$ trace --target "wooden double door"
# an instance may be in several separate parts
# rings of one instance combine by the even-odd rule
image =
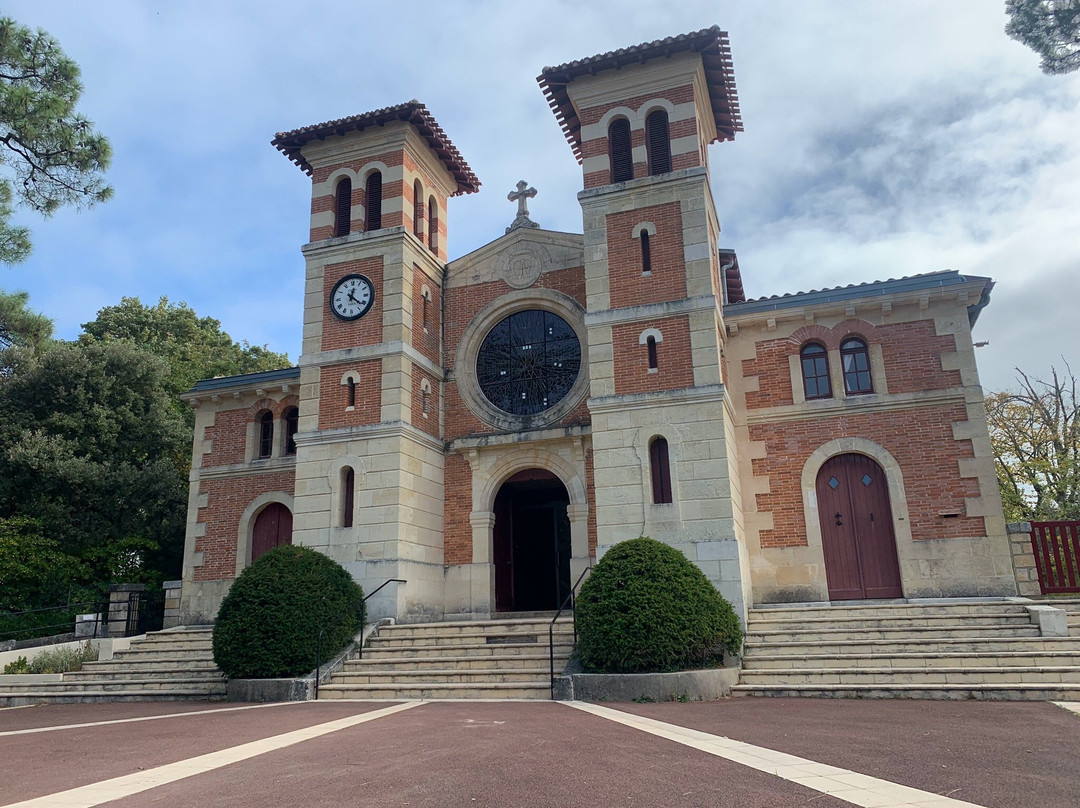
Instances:
[[[280,503],[272,503],[257,514],[252,533],[251,562],[271,549],[282,544],[291,544],[293,516],[288,507]]]
[[[858,454],[844,454],[832,458],[823,465],[817,476],[816,489],[830,601],[903,597],[887,481],[883,469],[871,458]]]

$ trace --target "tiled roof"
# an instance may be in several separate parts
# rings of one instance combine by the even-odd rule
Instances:
[[[270,143],[308,174],[312,175],[312,167],[303,157],[301,148],[309,142],[385,124],[398,120],[407,122],[415,126],[457,181],[457,189],[454,196],[478,191],[481,183],[423,103],[413,100],[405,103],[285,132],[279,132]]]
[[[201,380],[196,382],[189,394],[202,393],[236,387],[262,387],[300,379],[300,367],[291,367],[282,369]]]
[[[668,57],[676,53],[692,51],[701,54],[717,131],[717,140],[730,140],[743,129],[735,83],[728,35],[716,25],[702,30],[662,39],[593,56],[554,67],[545,67],[537,80],[557,118],[579,162],[581,161],[581,125],[566,88],[575,78],[625,66],[643,63],[651,59]]]

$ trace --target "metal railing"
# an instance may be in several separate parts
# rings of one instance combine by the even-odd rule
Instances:
[[[9,622],[14,623],[28,616],[27,625],[0,631],[0,640],[13,639],[35,639],[56,634],[74,633],[76,624],[76,615],[83,613],[92,613],[94,617],[94,634],[86,639],[107,635],[109,616],[109,602],[105,601],[72,603],[60,606],[10,612],[0,615],[0,627]],[[54,622],[48,622],[52,614],[59,615]],[[37,622],[37,617],[43,618],[45,622]],[[101,630],[104,625],[104,634]]]
[[[556,622],[569,604],[571,612],[574,611],[576,600],[576,592],[585,576],[592,569],[590,564],[581,573],[549,625],[549,654],[551,698],[554,699],[555,695],[554,630]],[[573,640],[575,647],[577,642],[577,628],[575,619],[573,630]]]
[[[321,654],[323,637],[325,632],[331,625],[327,624],[320,630],[317,641],[317,661],[315,673],[314,695],[314,699],[318,700],[321,675]],[[395,578],[387,580],[362,599],[364,603],[373,596],[390,583],[407,583],[407,579],[400,579]],[[362,658],[363,644],[362,639],[359,648],[359,658]]]

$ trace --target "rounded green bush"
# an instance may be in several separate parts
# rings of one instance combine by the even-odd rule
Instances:
[[[646,536],[617,544],[601,558],[582,587],[575,606],[575,620],[579,636],[577,655],[587,672],[620,673],[672,671],[721,664],[725,650],[738,654],[743,636],[735,611],[704,575],[682,552]]]
[[[273,678],[302,676],[315,669],[319,635],[322,630],[322,662],[330,659],[342,650],[364,625],[364,606],[362,589],[342,566],[323,554],[306,547],[284,545],[267,552],[241,573],[222,602],[213,630],[213,654],[216,663],[229,678]]]

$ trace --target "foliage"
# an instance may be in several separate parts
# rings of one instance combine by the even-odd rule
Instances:
[[[17,611],[41,608],[63,601],[68,597],[71,585],[85,580],[86,570],[78,559],[64,552],[59,543],[43,535],[38,521],[24,517],[16,517],[8,519],[0,519],[0,611]],[[55,616],[48,619],[55,621]]]
[[[1064,374],[1053,368],[1049,380],[1030,377],[1018,369],[1019,389],[989,394],[986,399],[989,433],[994,452],[1006,520],[1012,521],[1080,519],[1080,403],[1076,378],[1067,364]]]
[[[647,536],[620,543],[607,552],[583,584],[575,608],[575,620],[580,637],[577,652],[585,671],[617,673],[678,670],[721,663],[724,651],[738,653],[743,639],[737,615],[701,571],[679,551]]]
[[[21,656],[16,660],[4,667],[4,674],[50,674],[71,672],[80,670],[84,662],[98,660],[98,651],[89,640],[77,648],[65,647],[45,650],[38,653],[28,663],[26,657]]]
[[[269,678],[301,676],[315,669],[320,632],[324,632],[321,645],[323,661],[339,653],[363,626],[364,616],[363,592],[343,567],[325,555],[306,547],[282,545],[263,555],[241,573],[222,602],[213,630],[213,648],[215,663],[231,678]]]
[[[20,364],[42,350],[52,337],[53,323],[48,317],[32,311],[27,308],[29,297],[26,292],[16,292],[10,293],[0,290],[0,378],[12,375]]]
[[[140,568],[159,571],[144,578],[125,575],[126,582],[153,583],[163,575],[178,573],[182,554],[188,482],[182,459],[189,450],[190,434],[164,382],[165,367],[161,360],[136,346],[120,342],[101,344],[59,343],[0,384],[0,518],[23,517],[36,520],[43,535],[59,541],[65,554],[82,559],[88,566],[88,580],[107,584],[119,566],[132,561],[132,551],[145,554]]]
[[[1044,73],[1051,75],[1068,73],[1080,69],[1080,0],[1006,0],[1006,13],[1009,18],[1005,31],[1007,35],[1030,48],[1041,57],[1040,67]]]
[[[74,111],[83,89],[78,66],[64,54],[57,41],[41,30],[33,31],[8,18],[0,19],[0,160],[15,176],[14,192],[21,203],[48,217],[64,204],[85,207],[110,199],[112,190],[101,177],[111,161],[111,149],[107,139],[93,128],[93,123]],[[0,179],[0,262],[15,263],[24,260],[31,250],[28,229],[9,225],[14,190],[9,178]]]

